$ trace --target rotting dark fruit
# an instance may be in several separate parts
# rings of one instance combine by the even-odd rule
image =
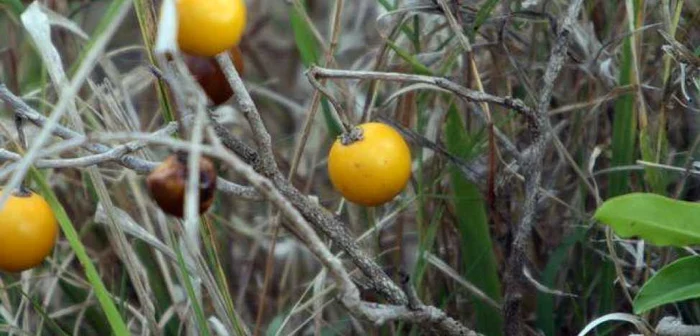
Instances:
[[[179,218],[183,218],[186,191],[186,186],[188,177],[187,158],[187,154],[183,153],[177,153],[169,156],[147,176],[146,182],[151,196],[159,207],[166,213]],[[215,194],[217,176],[215,167],[212,161],[205,157],[201,157],[199,164],[200,172],[199,189],[199,213],[201,214],[205,212],[209,209],[213,202]]]
[[[232,96],[233,92],[225,75],[215,57],[206,57],[183,54],[184,58],[189,70],[202,88],[213,105],[217,106],[222,104],[229,100]],[[229,55],[233,62],[235,67],[239,74],[242,74],[244,70],[243,56],[240,50],[237,46],[229,49]]]

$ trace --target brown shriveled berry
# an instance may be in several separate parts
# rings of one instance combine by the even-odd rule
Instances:
[[[176,217],[183,218],[183,211],[185,200],[185,187],[187,183],[187,179],[188,171],[186,162],[188,157],[184,153],[172,154],[150,173],[146,179],[147,185],[152,197],[163,211]],[[201,214],[207,211],[213,202],[216,185],[217,174],[213,162],[205,157],[200,158],[200,176],[199,213]]]
[[[215,106],[221,105],[231,98],[233,92],[224,74],[215,57],[203,57],[184,54],[184,59],[190,71],[198,82],[213,104]],[[243,58],[240,50],[237,46],[229,49],[229,54],[237,71],[242,74],[244,70]]]

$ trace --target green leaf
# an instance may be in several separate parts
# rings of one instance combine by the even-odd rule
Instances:
[[[476,185],[466,180],[462,175],[457,167],[451,165],[450,172],[454,202],[458,222],[464,263],[463,276],[497,302],[501,300],[501,286],[498,275],[498,267],[492,244],[486,207],[486,203]],[[477,152],[475,149],[483,139],[468,133],[456,106],[452,104],[448,111],[446,127],[446,143],[448,151],[462,157],[474,156]],[[486,335],[500,335],[503,322],[501,313],[491,306],[475,298],[473,305],[476,315],[476,329]]]
[[[304,66],[308,68],[312,63],[317,63],[320,57],[319,47],[314,37],[313,31],[308,22],[304,18],[304,16],[297,7],[292,7],[290,14],[290,20],[296,44],[301,56],[301,59]]]
[[[681,201],[650,193],[634,193],[613,198],[605,202],[596,212],[594,216],[597,220],[612,227],[618,235],[625,238],[636,236],[658,246],[685,246],[695,244],[700,244],[700,204],[696,203]]]
[[[473,35],[486,20],[490,17],[492,12],[495,7],[499,2],[498,0],[489,0],[481,6],[476,16],[474,23],[474,28],[472,34]]]
[[[636,296],[633,302],[634,313],[639,314],[659,306],[666,304],[694,298],[700,298],[700,256],[691,256],[679,259],[663,268],[647,281]]]

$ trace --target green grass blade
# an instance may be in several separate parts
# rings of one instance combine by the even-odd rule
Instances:
[[[25,292],[20,290],[21,294],[31,303],[34,309],[42,318],[46,323],[51,331],[51,335],[59,335],[67,336],[71,335],[61,328],[49,315],[43,308],[42,304]]]
[[[293,7],[290,13],[290,20],[297,48],[300,54],[303,65],[307,68],[311,65],[319,61],[321,53],[317,41],[314,39],[312,29],[304,18],[303,14],[298,11],[297,7]]]
[[[635,155],[635,141],[637,137],[637,117],[635,109],[635,93],[627,93],[620,96],[615,103],[613,125],[611,166],[615,167],[633,164]],[[609,284],[613,282],[616,275],[612,264],[606,263],[603,267],[603,278],[600,283],[601,303],[597,311],[601,315],[608,313],[615,301],[615,291]],[[618,86],[628,85],[632,82],[633,66],[632,37],[626,37],[623,44]],[[618,171],[610,174],[608,197],[618,196],[629,192],[630,171]]]
[[[482,4],[479,10],[476,15],[474,22],[474,29],[470,33],[470,38],[474,38],[476,32],[483,23],[490,17],[493,10],[499,2],[499,0],[489,0]]]
[[[239,316],[235,310],[234,302],[230,295],[229,286],[223,264],[220,259],[218,250],[216,244],[217,243],[216,238],[218,236],[212,227],[212,221],[204,215],[202,218],[201,235],[205,248],[206,256],[207,256],[221,294],[225,303],[229,319],[233,322],[233,326],[238,334],[242,335],[246,334],[244,328],[245,322],[240,320]]]
[[[637,124],[637,120],[634,108],[634,93],[626,93],[618,98],[615,104],[614,111],[612,146],[612,160],[611,165],[614,167],[634,164],[635,144]],[[630,77],[632,73],[632,61],[631,42],[629,37],[624,41],[621,69],[619,80],[619,85],[623,86],[630,84]],[[630,174],[628,171],[618,171],[610,174],[610,181],[609,198],[627,193]]]
[[[570,250],[578,243],[585,239],[587,230],[581,227],[577,227],[574,232],[565,239],[553,252],[550,256],[547,264],[542,274],[541,280],[542,284],[551,288],[556,288],[556,278],[559,273],[560,268],[569,257]],[[546,335],[556,335],[556,321],[557,313],[555,306],[555,296],[551,294],[539,292],[537,296],[537,317],[536,326]]]
[[[316,40],[313,36],[313,31],[308,22],[304,18],[304,16],[295,5],[290,12],[290,20],[296,45],[301,57],[302,64],[307,68],[313,64],[317,64],[321,56],[320,48]],[[321,101],[322,112],[330,135],[334,137],[338,135],[342,132],[342,127],[333,116],[330,109],[330,105],[326,98],[322,96]]]
[[[411,65],[414,72],[418,74],[425,75],[433,75],[433,71],[429,68],[421,63],[421,62],[409,53],[401,48],[391,41],[387,40],[386,42],[389,47],[396,52],[399,56]]]
[[[151,1],[141,0],[134,0],[134,7],[142,37],[149,61],[152,65],[156,65],[155,57],[152,44],[154,43],[155,37],[151,35],[156,33],[149,30],[149,22],[156,19],[151,16],[149,6],[155,6]],[[174,120],[174,116],[171,107],[171,102],[167,90],[166,84],[163,80],[159,79],[156,82],[156,86],[158,93],[159,102],[162,109],[162,114],[165,122],[170,122]],[[156,22],[150,23],[155,26]]]
[[[493,250],[485,202],[477,187],[464,178],[457,167],[451,166],[450,171],[455,207],[458,216],[458,220],[464,264],[464,277],[475,285],[497,302],[501,302],[501,286],[498,275],[498,268]],[[472,139],[465,129],[464,124],[454,103],[448,113],[446,125],[446,144],[449,151],[461,157],[468,157],[473,150],[476,141]],[[503,321],[500,311],[486,304],[474,299],[474,308],[476,312],[477,330],[487,335],[501,335]]]
[[[54,212],[58,221],[62,231],[79,261],[83,267],[87,278],[93,288],[95,295],[105,314],[111,327],[113,334],[118,336],[125,335],[129,335],[129,331],[116,306],[88,255],[84,246],[80,240],[79,236],[65,210],[58,200],[55,194],[43,176],[37,169],[31,168],[31,175]]]
[[[176,243],[174,245],[174,249],[176,253],[179,270],[181,273],[185,288],[191,303],[192,308],[194,311],[194,315],[197,322],[197,326],[201,334],[205,336],[211,336],[210,332],[204,312],[197,298],[186,266],[180,245]],[[172,241],[177,241],[173,234]]]

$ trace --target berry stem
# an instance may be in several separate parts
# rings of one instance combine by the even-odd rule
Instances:
[[[17,113],[14,114],[15,127],[18,135],[18,139],[20,150],[23,155],[27,151],[27,146],[26,137],[23,128],[23,120],[21,116]],[[21,181],[19,186],[19,190],[18,194],[24,195],[28,195],[30,193],[27,187],[27,177],[25,176]]]

